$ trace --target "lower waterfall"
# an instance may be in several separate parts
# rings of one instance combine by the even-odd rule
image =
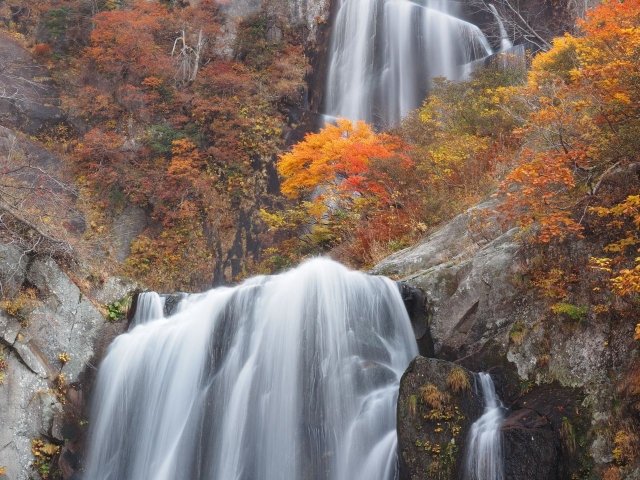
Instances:
[[[465,480],[503,480],[504,474],[501,433],[499,429],[503,419],[504,406],[496,394],[494,384],[489,373],[479,373],[478,377],[480,381],[484,405],[483,415],[472,425],[469,435],[465,466]]]
[[[234,288],[219,288],[186,299],[176,315],[139,324],[113,342],[99,370],[91,413],[88,461],[84,478],[88,480],[296,480],[300,479],[387,480],[397,477],[396,406],[400,376],[418,352],[410,322],[396,284],[387,278],[365,276],[326,259],[314,259],[282,275],[255,277]]]

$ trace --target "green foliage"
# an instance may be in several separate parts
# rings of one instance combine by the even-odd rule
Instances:
[[[142,141],[155,152],[159,154],[165,155],[170,153],[174,141],[185,137],[184,133],[183,133],[168,125],[151,125],[146,128]]]
[[[551,309],[556,315],[561,315],[574,321],[581,323],[586,319],[586,315],[589,307],[583,306],[578,306],[567,303],[560,302],[552,306]]]
[[[54,39],[63,36],[69,28],[72,17],[72,13],[70,7],[62,7],[60,8],[56,8],[46,11],[42,24],[50,33]]]
[[[128,296],[120,301],[116,301],[113,303],[107,306],[107,320],[112,322],[116,322],[121,320],[125,318],[131,305],[132,300],[132,296]]]
[[[534,384],[534,382],[530,380],[521,379],[520,382],[520,395],[523,395],[530,392],[533,388]]]

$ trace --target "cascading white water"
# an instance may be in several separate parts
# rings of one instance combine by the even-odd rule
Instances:
[[[501,47],[500,50],[505,51],[513,47],[513,43],[511,42],[506,30],[503,22],[496,9],[494,5],[490,4],[488,5],[497,23],[500,36]]]
[[[138,296],[137,304],[135,314],[130,326],[130,329],[136,326],[144,324],[154,320],[159,319],[164,317],[164,307],[165,299],[155,292],[141,292]]]
[[[400,377],[418,349],[397,285],[388,279],[353,272],[330,260],[314,259],[283,275],[253,278],[234,288],[220,288],[188,299],[177,314],[141,325],[114,340],[99,370],[92,409],[89,451],[85,479],[90,480],[250,480],[336,479],[349,480],[391,480],[396,474],[396,404]]]
[[[418,107],[425,97],[431,77],[444,76],[453,79],[460,79],[465,73],[464,65],[491,54],[491,47],[479,27],[455,17],[447,9],[447,3],[432,1],[425,6],[408,0],[341,0],[333,27],[329,53],[329,64],[326,95],[326,114],[388,126],[395,124],[410,111]]]
[[[499,428],[502,422],[504,406],[497,396],[493,382],[490,375],[486,373],[479,373],[478,377],[480,381],[484,405],[484,413],[472,426],[469,433],[465,467],[465,480],[503,480],[503,461],[501,435]]]

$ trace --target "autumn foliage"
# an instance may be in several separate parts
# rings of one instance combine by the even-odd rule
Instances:
[[[396,154],[400,154],[401,140],[386,134],[375,134],[369,125],[361,121],[356,124],[344,119],[338,119],[335,125],[328,125],[318,133],[309,134],[288,153],[282,156],[278,164],[278,170],[284,180],[281,185],[282,193],[291,198],[299,198],[304,195],[308,195],[318,188],[331,190],[336,187],[347,195],[356,192],[360,194],[372,193],[387,198],[381,184],[372,181],[369,175],[372,159],[387,159]],[[411,163],[407,158],[407,168]]]
[[[54,68],[71,134],[65,140],[66,149],[72,153],[85,206],[91,205],[86,240],[100,246],[108,264],[113,252],[110,235],[122,216],[137,207],[148,219],[146,227],[134,240],[124,270],[155,289],[203,290],[212,284],[232,281],[245,274],[244,265],[258,260],[257,237],[264,228],[256,214],[262,204],[274,202],[274,159],[281,151],[286,119],[280,111],[282,104],[297,105],[301,102],[306,67],[300,26],[288,24],[277,11],[260,11],[242,19],[226,19],[222,3],[210,0],[183,3],[136,0],[122,2],[104,1],[83,4],[65,1],[29,0],[26,5],[36,16],[21,25],[25,32],[38,30],[51,50],[37,46],[39,55]],[[232,22],[236,40],[230,42],[223,31],[224,22]],[[281,35],[275,40],[268,38],[267,27],[280,29]],[[49,139],[53,145],[62,143],[54,136]]]
[[[592,292],[610,292],[608,299],[594,306],[594,314],[613,311],[628,318],[635,318],[633,303],[640,293],[638,190],[640,135],[640,0],[623,1],[606,1],[592,10],[578,23],[579,33],[554,40],[552,49],[535,57],[525,85],[507,90],[509,101],[506,107],[513,116],[521,119],[522,148],[513,168],[501,183],[499,193],[505,200],[502,211],[508,219],[517,221],[534,240],[557,250],[565,242],[573,242],[587,236],[602,249],[591,252],[591,258],[572,259],[590,265],[590,271],[576,276],[577,281],[598,271],[605,283],[594,288]],[[568,278],[566,259],[546,259],[547,264]],[[636,330],[636,338],[640,340],[640,322]],[[619,299],[611,304],[611,293]]]
[[[640,48],[640,1],[608,1],[589,12],[586,19],[578,23],[583,35],[574,37],[569,35],[554,41],[552,49],[535,57],[526,87],[513,91],[516,111],[524,118],[525,145],[518,166],[507,176],[500,189],[508,199],[506,211],[524,226],[539,224],[539,238],[544,242],[570,235],[581,235],[583,217],[574,214],[579,204],[583,209],[600,201],[597,196],[600,183],[612,170],[635,162],[639,145],[638,98],[637,78],[640,73],[638,59]]]

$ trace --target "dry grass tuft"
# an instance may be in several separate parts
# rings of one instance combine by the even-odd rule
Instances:
[[[456,367],[452,368],[447,378],[447,384],[450,389],[456,394],[463,392],[467,392],[467,393],[471,391],[471,386],[468,374],[459,366],[454,366]]]

